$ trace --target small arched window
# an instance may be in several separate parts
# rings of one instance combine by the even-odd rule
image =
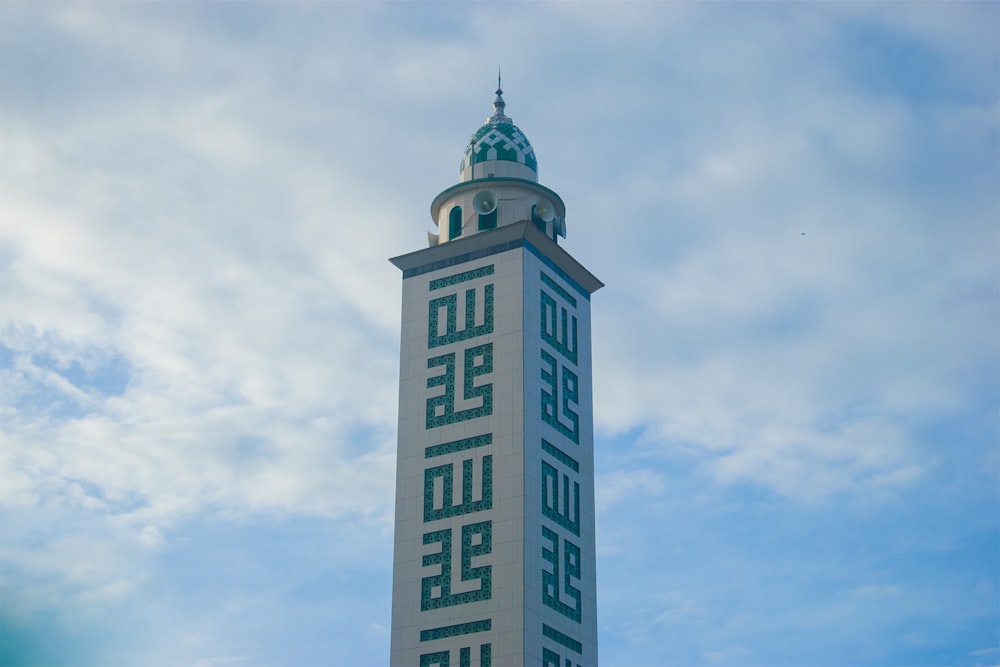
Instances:
[[[479,214],[478,223],[478,227],[479,231],[495,229],[497,225],[497,210],[495,207],[489,214]]]
[[[449,240],[459,237],[462,233],[462,208],[459,206],[454,206],[451,210],[449,216],[449,231],[448,236]]]

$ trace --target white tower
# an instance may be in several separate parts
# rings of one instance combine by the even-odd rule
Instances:
[[[437,195],[430,208],[438,233],[428,233],[431,247],[391,259],[403,272],[400,389],[391,649],[390,664],[401,667],[443,667],[535,665],[569,667],[597,664],[590,295],[604,285],[555,242],[565,234],[565,206],[556,193],[537,183],[537,165],[531,144],[505,113],[505,103],[498,85],[493,114],[471,138],[461,166],[460,182]]]

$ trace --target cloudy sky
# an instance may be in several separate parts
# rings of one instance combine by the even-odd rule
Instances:
[[[0,8],[0,657],[2,665],[197,667],[385,665],[388,657],[401,275],[386,258],[425,247],[432,197],[455,182],[467,138],[488,116],[500,64],[508,113],[536,147],[541,181],[567,202],[568,250],[608,285],[593,297],[600,650],[605,665],[1000,665],[998,382],[1000,203],[1000,3],[976,3],[274,3],[23,3],[4,0]]]

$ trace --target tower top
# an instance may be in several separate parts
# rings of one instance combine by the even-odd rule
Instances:
[[[549,238],[554,241],[566,235],[565,206],[558,194],[538,182],[537,165],[534,150],[525,136],[505,112],[506,107],[499,72],[493,105],[493,112],[469,139],[461,165],[459,182],[440,193],[431,203],[431,216],[438,229],[428,233],[428,241],[431,246],[522,222],[531,222]]]
[[[485,163],[498,161],[518,163],[522,168],[514,168],[517,177],[537,182],[537,161],[532,146],[524,134],[505,113],[506,104],[504,100],[498,71],[498,85],[493,103],[493,113],[471,137],[464,154],[460,170],[460,180],[464,181],[487,177],[489,173],[498,173]]]
[[[495,92],[496,97],[493,103],[494,114],[486,119],[487,123],[511,122],[510,118],[505,115],[504,112],[506,105],[502,97],[503,91],[502,92],[500,73],[498,69],[498,86]]]

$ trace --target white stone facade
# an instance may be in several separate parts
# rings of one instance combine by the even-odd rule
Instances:
[[[602,284],[530,222],[521,222],[393,259],[404,272],[391,652],[391,666],[597,665],[596,584],[590,314],[590,294]]]

